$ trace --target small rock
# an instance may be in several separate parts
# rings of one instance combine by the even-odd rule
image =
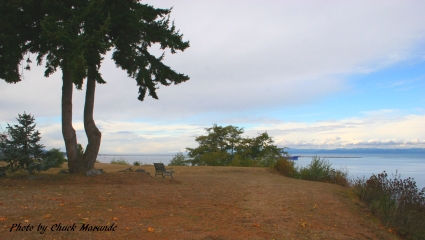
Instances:
[[[87,176],[93,176],[102,174],[102,172],[100,170],[96,169],[92,169],[88,171],[87,172]]]

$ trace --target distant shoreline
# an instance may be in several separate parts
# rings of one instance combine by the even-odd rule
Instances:
[[[98,156],[135,156],[175,156],[172,154],[98,154]],[[361,158],[363,157],[353,156],[319,156],[317,157],[326,158]],[[318,155],[294,155],[292,156],[305,157],[313,157]]]
[[[98,156],[173,156],[176,154],[98,154]]]
[[[361,157],[345,156],[319,156],[317,157],[326,158],[363,158]],[[296,155],[299,157],[316,157],[312,155],[313,156],[301,155]]]

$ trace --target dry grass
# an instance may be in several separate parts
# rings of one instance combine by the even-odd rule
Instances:
[[[33,239],[41,236],[45,239],[241,239],[398,239],[381,226],[359,203],[349,189],[330,184],[291,179],[275,174],[263,168],[221,167],[174,167],[174,180],[153,177],[138,172],[117,172],[129,168],[121,165],[100,163],[95,166],[103,169],[107,174],[91,177],[56,174],[60,169],[53,169],[35,176],[21,175],[0,179],[0,233],[3,239]],[[83,224],[102,226],[118,225],[115,232],[90,232],[78,231]],[[59,223],[66,225],[76,224],[76,230],[69,232],[50,231],[52,226]],[[18,224],[35,226],[32,231],[10,231],[12,224]],[[133,167],[133,169],[142,168],[154,175],[154,166]],[[41,235],[37,230],[39,224],[48,226],[47,231]]]

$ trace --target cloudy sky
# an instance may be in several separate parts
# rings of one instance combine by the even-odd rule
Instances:
[[[238,1],[158,0],[145,3],[164,8],[174,7],[171,17],[191,46],[186,51],[173,54],[166,52],[165,63],[177,71],[189,75],[191,79],[179,85],[161,87],[157,92],[160,100],[148,98],[143,102],[137,101],[138,91],[135,80],[131,79],[110,60],[110,54],[105,57],[101,70],[107,84],[97,86],[94,118],[102,133],[101,153],[173,153],[197,146],[194,137],[204,133],[204,128],[217,124],[244,127],[246,136],[253,136],[266,131],[272,136],[279,147],[332,149],[337,148],[425,148],[425,5],[423,1],[301,1]],[[0,80],[0,126],[4,131],[6,123],[15,124],[18,113],[26,112],[34,115],[46,149],[64,147],[61,131],[61,71],[48,78],[43,77],[44,68],[32,66],[32,71],[23,71],[24,81],[12,85]],[[82,121],[85,89],[74,92],[74,127],[77,131],[78,142],[87,144]],[[151,51],[159,53],[158,47],[154,46]]]

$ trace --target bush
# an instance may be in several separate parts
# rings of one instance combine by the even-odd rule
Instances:
[[[369,208],[382,222],[388,228],[394,228],[397,234],[408,239],[422,239],[425,235],[425,188],[421,190],[417,188],[416,183],[413,179],[409,178],[403,180],[396,174],[394,179],[388,179],[386,171],[377,175],[372,175],[368,180],[362,179],[354,180],[352,184],[356,193],[362,201],[366,203]]]
[[[314,156],[310,164],[300,169],[300,178],[305,180],[316,181],[322,181],[328,177],[331,167],[331,165],[328,160],[324,159],[320,159],[320,157]]]
[[[121,158],[119,160],[115,160],[115,159],[116,158],[112,159],[110,163],[113,164],[129,165],[130,165],[128,162]]]
[[[346,170],[340,169],[342,170],[337,170],[332,168],[328,160],[319,158],[321,157],[314,156],[310,164],[303,168],[300,168],[299,173],[299,178],[306,180],[324,182],[332,183],[344,186],[348,186],[349,183],[347,179],[348,174]]]
[[[132,164],[135,166],[140,166],[142,164],[138,161],[136,161]]]
[[[187,160],[186,161],[184,155],[180,152],[178,152],[172,159],[168,165],[169,166],[188,166],[189,164]]]
[[[288,160],[288,158],[284,158],[282,157],[273,165],[273,169],[278,172],[285,176],[295,178],[297,175],[297,168],[296,170],[294,161]]]
[[[54,148],[45,153],[44,162],[44,163],[52,168],[60,168],[62,165],[66,160],[62,152],[60,152],[60,149],[56,149]]]
[[[347,179],[348,173],[346,169],[337,170],[331,167],[331,165],[328,160],[324,159],[319,159],[321,158],[316,156],[312,158],[311,163],[305,167],[297,168],[295,167],[295,163],[287,158],[282,157],[273,165],[273,169],[278,172],[288,177],[296,178],[305,180],[325,182],[330,183],[337,184],[343,186],[348,186],[349,182]]]

